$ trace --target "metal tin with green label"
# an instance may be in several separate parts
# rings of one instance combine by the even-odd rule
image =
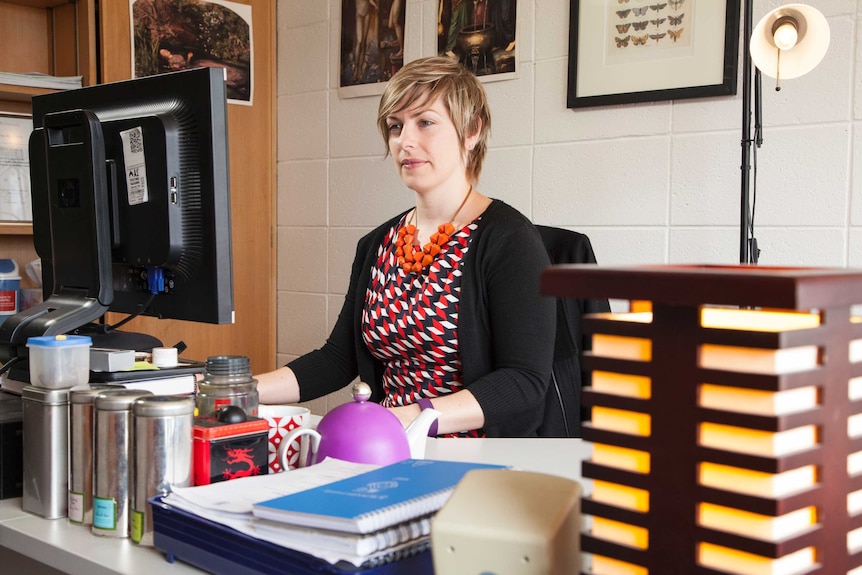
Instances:
[[[168,495],[173,487],[183,487],[191,485],[192,475],[192,451],[195,401],[192,396],[175,396],[156,395],[139,398],[133,405],[132,410],[134,421],[134,475],[131,513],[132,529],[131,538],[134,543],[145,546],[153,546],[153,528],[151,511],[147,500],[152,497]]]
[[[129,389],[111,389],[98,394],[94,400],[95,412],[94,432],[95,436],[93,490],[94,497],[92,534],[109,537],[127,538],[129,534],[129,524],[130,496],[132,485],[134,460],[132,456],[133,426],[131,407],[135,400],[146,395],[153,395],[149,392]]]

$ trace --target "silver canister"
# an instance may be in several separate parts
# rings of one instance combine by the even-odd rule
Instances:
[[[65,517],[67,513],[69,397],[69,389],[47,389],[28,385],[22,389],[23,447],[23,474],[22,506],[23,510],[49,519]]]
[[[195,400],[190,396],[169,396],[157,395],[137,399],[132,408],[134,419],[134,474],[130,534],[133,543],[148,546],[153,545],[153,528],[152,517],[147,500],[151,497],[166,495],[175,487],[191,486],[193,457],[192,453]]]
[[[94,434],[94,425],[95,413],[94,400],[97,395],[108,389],[123,389],[122,386],[107,384],[91,384],[86,387],[72,388],[69,395],[70,413],[69,442],[70,446],[69,458],[68,518],[71,523],[92,525]]]
[[[120,390],[106,390],[96,396],[94,403],[95,410],[94,433],[93,523],[92,532],[97,535],[122,538],[129,537],[130,486],[133,475],[133,417],[131,409],[133,402],[141,397],[152,394],[148,391],[125,389]]]
[[[249,358],[245,356],[214,356],[207,358],[204,376],[198,383],[197,403],[198,415],[203,416],[214,414],[222,408],[233,404],[243,409],[247,416],[257,417],[259,405],[257,386],[257,380],[253,378]]]

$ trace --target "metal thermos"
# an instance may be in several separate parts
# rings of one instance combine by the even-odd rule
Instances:
[[[123,389],[121,385],[103,384],[90,384],[90,387],[72,388],[69,393],[70,415],[69,441],[70,447],[68,505],[68,517],[70,522],[78,524],[92,525],[93,483],[93,477],[95,398],[98,394],[108,389]]]
[[[192,484],[192,455],[195,401],[191,396],[158,396],[137,398],[132,408],[134,423],[134,475],[130,533],[132,542],[142,545],[153,546],[153,531],[152,516],[147,501],[151,497],[168,494],[175,487],[184,487]]]
[[[243,409],[247,416],[257,417],[259,404],[257,386],[257,380],[252,377],[249,358],[245,356],[215,356],[207,358],[204,378],[198,382],[197,407],[199,417],[213,414],[223,407],[230,405],[236,405]]]
[[[148,391],[123,389],[121,390],[106,390],[96,396],[94,403],[95,408],[94,479],[93,518],[92,532],[97,535],[124,538],[129,536],[130,487],[133,476],[133,417],[131,407],[135,400],[146,395],[153,395]]]
[[[50,519],[65,517],[67,512],[68,464],[69,389],[48,389],[28,385],[22,389],[23,445],[23,475],[22,510]]]

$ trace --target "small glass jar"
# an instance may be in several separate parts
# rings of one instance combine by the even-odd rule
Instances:
[[[257,388],[257,380],[252,377],[249,358],[245,356],[214,356],[208,358],[206,362],[206,368],[203,379],[198,382],[198,389],[196,405],[198,416],[205,416],[214,414],[223,407],[230,405],[241,407],[248,417],[258,417],[259,398]]]

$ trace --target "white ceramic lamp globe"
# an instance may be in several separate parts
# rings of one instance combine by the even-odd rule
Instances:
[[[827,52],[830,39],[830,32],[826,18],[815,8],[802,4],[789,4],[771,11],[760,20],[753,31],[749,48],[752,60],[761,72],[776,79],[792,79],[806,74],[819,64]]]

